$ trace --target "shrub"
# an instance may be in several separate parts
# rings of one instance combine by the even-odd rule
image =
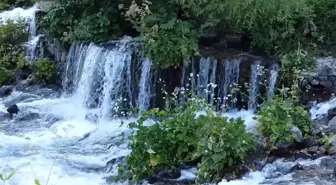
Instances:
[[[309,116],[307,111],[302,107],[296,104],[296,102],[292,98],[286,97],[283,93],[282,95],[276,96],[276,98],[272,100],[268,100],[267,102],[263,104],[259,112],[258,122],[257,128],[261,134],[269,139],[268,146],[275,147],[281,144],[291,142],[298,141],[297,135],[292,134],[291,129],[295,126],[299,128],[303,133],[305,135],[310,134],[312,127],[312,121]]]
[[[246,132],[246,127],[243,120],[239,119],[235,120],[219,116],[215,116],[211,113],[209,113],[208,116],[200,116],[199,121],[204,124],[200,132],[201,137],[198,143],[198,150],[197,154],[202,157],[201,162],[200,169],[198,173],[197,178],[199,182],[207,182],[211,181],[220,180],[223,174],[230,172],[228,167],[239,164],[244,161],[247,157],[250,151],[254,150],[255,146],[254,143],[254,139],[251,134]]]
[[[37,3],[37,0],[1,0],[0,5],[0,11],[8,9],[14,7],[28,7],[32,6],[36,1]]]
[[[38,59],[34,65],[35,67],[35,74],[37,78],[45,82],[51,82],[53,76],[55,75],[56,69],[54,62],[48,59]]]
[[[19,23],[14,23],[13,21],[9,20],[4,25],[0,25],[0,55],[1,59],[0,66],[10,70],[15,69],[21,53],[25,50],[23,45],[27,40],[28,36],[28,32],[24,29],[26,25],[21,21],[17,22]]]
[[[189,59],[194,56],[198,53],[198,40],[196,32],[193,30],[192,26],[189,22],[180,20],[175,18],[164,18],[158,15],[151,15],[144,19],[144,22],[142,26],[141,35],[142,50],[144,55],[152,60],[156,64],[161,67],[166,67],[179,64]],[[163,20],[168,19],[166,22]]]
[[[57,0],[56,4],[48,10],[46,14],[42,18],[39,25],[46,34],[50,37],[59,39],[65,42],[82,41],[93,41],[115,39],[121,36],[124,28],[124,24],[125,20],[123,19],[118,7],[120,1],[98,0],[88,0],[84,1],[72,0]]]
[[[213,113],[213,109],[200,102],[189,103],[185,109],[177,108],[166,110],[162,110],[154,109],[144,114],[137,122],[130,124],[130,128],[137,132],[129,138],[129,145],[132,150],[131,154],[126,159],[126,167],[119,167],[119,174],[124,180],[128,178],[134,182],[139,181],[145,178],[149,178],[161,171],[170,170],[175,170],[187,164],[200,162],[200,170],[198,176],[198,180],[202,182],[207,181],[214,181],[219,179],[227,167],[240,163],[245,159],[247,152],[253,148],[253,137],[245,131],[245,126],[242,120],[231,120]],[[150,126],[145,126],[144,123],[149,117],[155,118],[154,123]],[[207,115],[196,116],[196,111],[206,109]],[[132,174],[132,177],[127,177],[127,174]],[[205,175],[210,173],[212,175]]]
[[[0,67],[0,86],[5,85],[7,85],[13,83],[15,80],[14,74],[13,72]]]

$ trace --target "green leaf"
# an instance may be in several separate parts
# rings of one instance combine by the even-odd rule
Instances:
[[[38,179],[36,179],[34,180],[35,184],[36,185],[41,185]]]
[[[11,179],[14,174],[14,172],[13,172],[8,176],[7,176],[5,180],[7,180]]]

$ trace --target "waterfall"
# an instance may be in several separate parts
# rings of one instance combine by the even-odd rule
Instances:
[[[217,60],[212,60],[211,63],[212,66],[211,71],[209,89],[210,87],[210,102],[208,102],[212,105],[214,104],[215,92],[215,88],[217,87],[216,82],[216,72],[217,64]]]
[[[276,63],[272,65],[270,70],[269,83],[268,87],[267,94],[268,99],[272,99],[274,97],[275,93],[275,89],[277,80],[280,67],[279,64]]]
[[[224,74],[224,79],[222,85],[221,100],[222,98],[222,108],[227,108],[229,101],[228,102],[230,96],[231,98],[235,95],[231,93],[231,91],[234,85],[238,83],[239,78],[240,68],[241,59],[239,57],[238,59],[226,60],[223,62]],[[234,105],[233,103],[232,107]]]
[[[138,105],[138,109],[141,111],[145,111],[149,109],[150,105],[150,97],[151,81],[151,76],[150,72],[151,66],[151,62],[147,59],[143,62],[142,66],[141,77],[139,87]]]
[[[93,43],[88,45],[77,43],[75,43],[71,46],[67,60],[66,71],[64,77],[63,84],[67,89],[65,96],[71,96],[80,104],[89,108],[96,108],[97,110],[96,116],[100,119],[107,120],[116,114],[128,102],[132,102],[132,93],[130,88],[131,82],[130,68],[132,57],[132,51],[128,48],[127,39],[115,44],[112,49],[99,46]],[[148,80],[146,76],[144,76],[144,84],[148,84]],[[148,91],[144,90],[144,94],[148,97],[146,94]],[[145,103],[144,107],[149,105]]]
[[[256,61],[251,67],[251,73],[250,88],[249,101],[248,106],[250,110],[256,110],[257,106],[257,100],[259,92],[260,82],[260,77],[262,70],[262,66],[260,65],[261,61]]]
[[[209,95],[208,88],[209,79],[210,65],[210,58],[201,58],[200,61],[199,70],[200,70],[198,75],[197,76],[198,82],[197,95],[205,99],[207,99],[208,93]]]

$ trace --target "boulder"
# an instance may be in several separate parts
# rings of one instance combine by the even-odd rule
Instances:
[[[291,130],[291,133],[296,136],[299,140],[298,142],[302,142],[303,140],[303,135],[301,131],[298,127],[294,126],[293,126]]]
[[[328,112],[328,119],[330,120],[336,116],[336,108],[331,108],[333,109],[329,109]]]
[[[0,98],[6,97],[10,95],[11,95],[12,91],[13,93],[14,86],[2,86],[0,89]]]
[[[12,115],[14,114],[18,114],[19,110],[18,106],[16,104],[12,104],[14,105],[10,105],[7,109],[7,112]]]

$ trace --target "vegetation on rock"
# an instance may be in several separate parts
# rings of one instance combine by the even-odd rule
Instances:
[[[137,122],[130,124],[130,128],[134,130],[135,134],[129,137],[130,147],[133,151],[126,159],[126,167],[119,166],[119,174],[126,180],[139,181],[145,178],[151,178],[159,172],[169,170],[176,170],[188,164],[195,163],[199,163],[200,170],[197,175],[198,182],[211,182],[219,180],[229,167],[240,164],[244,161],[249,151],[253,150],[254,146],[254,141],[252,135],[246,132],[243,120],[229,119],[218,114],[213,113],[213,109],[200,101],[189,102],[184,110],[178,107],[164,110],[153,109],[143,115]],[[204,110],[206,114],[197,115],[197,111]],[[132,174],[131,178],[126,175]]]
[[[42,59],[40,59],[35,62],[34,65],[34,69],[36,77],[40,80],[44,82],[51,82],[53,77],[54,76],[56,72],[56,68],[54,62],[46,58]]]
[[[269,100],[262,105],[260,111],[258,112],[259,116],[257,118],[258,123],[257,128],[261,135],[269,139],[267,141],[267,146],[274,147],[279,146],[279,144],[292,143],[299,140],[295,134],[293,134],[291,130],[295,127],[299,128],[302,133],[307,136],[310,135],[313,123],[309,116],[308,112],[301,106],[299,105],[298,101],[292,93],[290,97],[287,92],[284,88],[281,94],[277,96],[273,99]]]
[[[58,0],[56,5],[50,9],[43,18],[41,25],[49,36],[70,42],[75,41],[93,41],[117,38],[130,30],[131,23],[140,37],[143,54],[162,67],[179,64],[198,54],[199,38],[222,37],[228,34],[248,36],[252,41],[251,51],[268,55],[274,55],[281,58],[295,57],[294,61],[288,60],[284,66],[289,68],[293,66],[300,69],[310,66],[305,56],[310,57],[311,53],[316,54],[323,50],[325,55],[335,53],[336,33],[332,26],[335,22],[336,2],[332,0],[324,0],[320,1],[312,0],[271,0],[267,1],[253,0],[227,0],[223,1],[213,0],[209,1],[197,0],[170,0],[166,1],[156,0],[149,1],[145,0],[105,1],[90,0],[82,1],[72,0],[68,1]],[[294,56],[293,51],[299,51],[300,59]]]

